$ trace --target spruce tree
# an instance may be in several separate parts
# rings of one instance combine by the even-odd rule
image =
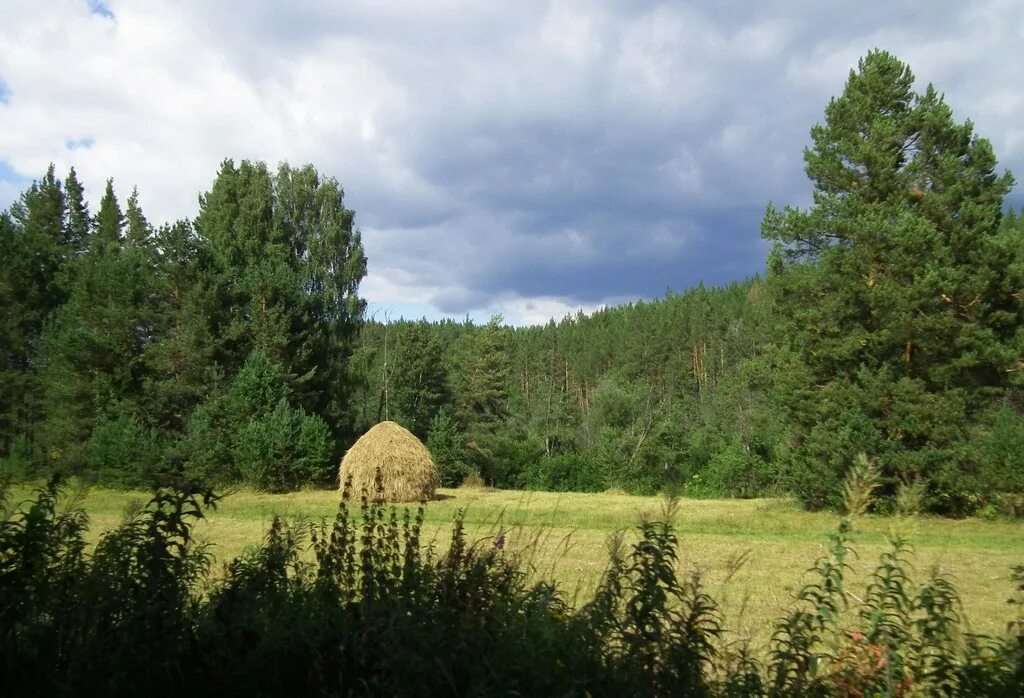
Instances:
[[[108,179],[106,185],[94,223],[94,233],[90,243],[95,247],[113,247],[120,246],[125,219],[114,191],[112,179]]]
[[[404,323],[396,327],[393,352],[388,361],[389,417],[406,427],[421,439],[425,439],[429,428],[439,410],[448,400],[447,376],[440,344],[424,323]]]
[[[41,389],[45,402],[45,419],[40,437],[58,464],[78,467],[89,464],[86,445],[94,429],[104,420],[122,425],[121,417],[133,419],[145,412],[145,369],[143,352],[153,335],[151,298],[148,288],[151,276],[148,259],[120,245],[124,219],[112,185],[109,179],[86,251],[68,263],[62,277],[68,293],[67,302],[56,310],[41,339],[41,346],[46,358],[40,377]]]
[[[77,253],[84,252],[93,224],[84,196],[84,188],[78,179],[75,169],[72,166],[65,181],[65,191],[67,199],[67,218],[65,230],[65,235],[68,246]]]
[[[3,356],[0,360],[0,412],[0,456],[7,453],[15,437],[34,440],[35,426],[40,419],[41,403],[35,368],[47,360],[40,347],[40,337],[52,313],[63,304],[67,296],[63,270],[77,251],[68,242],[66,222],[66,197],[51,164],[44,177],[31,185],[11,208],[10,214],[0,215],[0,300],[3,304],[1,336]]]
[[[814,186],[814,203],[808,210],[768,208],[761,233],[775,244],[769,261],[770,281],[781,330],[798,362],[779,401],[789,414],[794,436],[789,475],[791,486],[808,506],[817,507],[837,503],[839,481],[855,454],[862,451],[877,459],[892,489],[899,480],[921,479],[927,483],[932,509],[962,514],[976,506],[985,495],[979,477],[978,435],[985,432],[1020,353],[1014,338],[1021,324],[1020,280],[1010,267],[1013,256],[998,233],[1003,199],[1014,181],[1008,173],[999,174],[990,142],[976,135],[970,121],[957,124],[948,105],[931,85],[917,94],[911,69],[886,52],[872,51],[851,72],[843,94],[828,104],[824,123],[811,129],[812,146],[805,150],[806,172]]]
[[[136,246],[144,246],[149,239],[152,232],[150,225],[140,207],[137,187],[133,187],[132,192],[127,200],[127,207],[125,217],[125,221],[127,229],[126,240],[129,245]]]

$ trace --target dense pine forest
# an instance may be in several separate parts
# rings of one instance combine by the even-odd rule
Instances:
[[[335,484],[337,461],[358,435],[383,418],[400,422],[428,443],[448,486],[476,477],[495,487],[648,493],[670,490],[693,496],[745,497],[790,492],[812,509],[835,506],[846,471],[859,452],[878,462],[883,510],[901,483],[919,488],[929,509],[942,514],[1022,514],[1024,500],[1024,220],[1006,206],[1014,179],[1000,169],[990,143],[957,117],[932,86],[917,92],[909,68],[885,52],[872,52],[860,62],[812,132],[804,160],[815,198],[808,209],[767,207],[761,235],[773,244],[764,273],[717,289],[703,286],[530,328],[451,321],[368,322],[358,286],[368,270],[361,239],[339,183],[313,168],[224,160],[192,219],[157,225],[147,220],[134,189],[125,199],[109,180],[94,212],[74,169],[61,173],[51,166],[0,218],[0,461],[13,477],[37,477],[57,470],[113,486],[142,486],[182,473],[214,483],[240,483],[272,491]]]

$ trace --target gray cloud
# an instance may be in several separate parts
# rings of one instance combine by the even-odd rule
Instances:
[[[499,310],[517,322],[689,286],[737,279],[761,270],[766,249],[757,232],[766,202],[804,204],[810,196],[800,157],[808,132],[859,56],[877,45],[906,58],[923,82],[934,81],[960,117],[971,116],[1010,169],[1024,169],[1022,18],[1014,2],[863,2],[856,7],[820,2],[535,2],[487,4],[468,0],[385,2],[201,2],[111,1],[99,15],[71,0],[52,8],[13,0],[12,21],[0,28],[0,84],[5,85],[0,111],[0,192],[11,192],[14,178],[38,175],[49,161],[76,165],[94,196],[113,174],[124,191],[138,183],[148,214],[157,219],[194,214],[196,194],[208,185],[221,157],[311,162],[341,180],[362,227],[371,265],[364,289],[376,306],[403,305],[457,315]]]

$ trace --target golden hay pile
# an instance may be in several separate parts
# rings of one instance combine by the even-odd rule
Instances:
[[[364,489],[371,499],[380,499],[387,502],[410,502],[432,499],[440,482],[436,466],[427,448],[410,432],[395,422],[384,421],[371,428],[348,450],[341,462],[339,471],[340,489],[344,490],[347,480],[351,478],[350,498],[360,499]],[[378,467],[381,473],[382,491],[378,493],[375,482]]]

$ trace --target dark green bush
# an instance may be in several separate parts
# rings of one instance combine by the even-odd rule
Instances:
[[[5,477],[17,480],[27,479],[36,475],[37,463],[33,456],[33,444],[26,436],[20,434],[13,437],[7,457],[0,458],[0,478]]]
[[[524,474],[526,487],[530,489],[564,492],[599,492],[605,489],[604,475],[595,459],[585,454],[565,453],[539,458],[531,463]]]
[[[290,407],[283,397],[273,410],[254,419],[239,430],[235,437],[234,453],[236,466],[244,482],[254,488],[270,491],[285,491],[297,489],[302,483],[327,479],[332,445],[327,424],[318,417]]]
[[[84,464],[88,472],[95,473],[99,481],[106,485],[117,487],[150,486],[154,475],[160,473],[161,467],[152,468],[154,463],[159,463],[162,457],[163,447],[154,430],[148,428],[133,416],[122,416],[115,419],[102,418],[98,421],[84,450]]]

